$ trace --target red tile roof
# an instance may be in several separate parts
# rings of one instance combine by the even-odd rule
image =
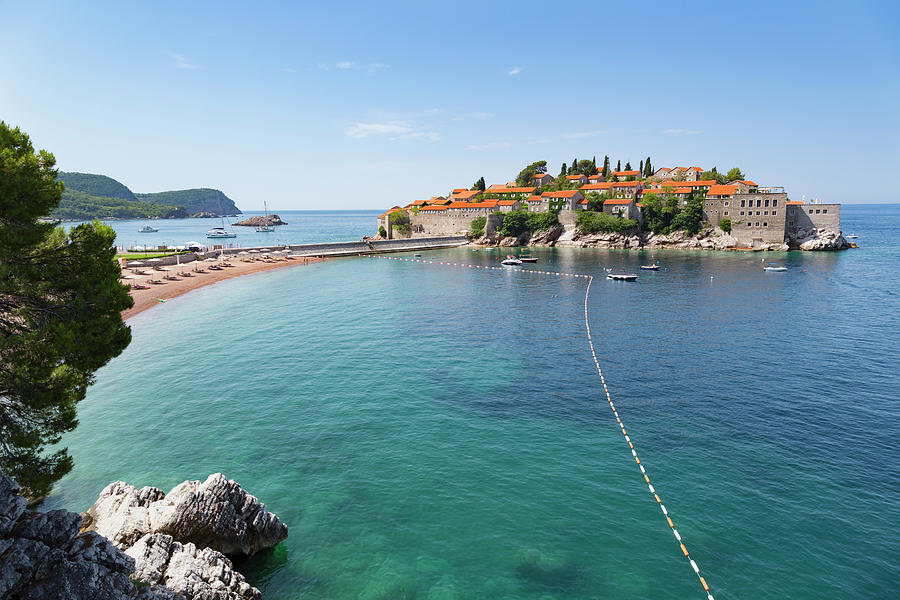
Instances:
[[[459,192],[454,191],[452,195],[453,198],[458,199],[467,200],[473,198],[481,193],[479,190],[464,190]]]
[[[597,183],[592,183],[586,184],[579,189],[588,191],[595,190],[605,190],[610,188],[613,184],[613,182],[601,182]]]
[[[628,171],[611,171],[612,176],[636,176],[640,175],[640,171],[636,170],[632,170]]]
[[[515,200],[501,200],[496,203],[500,206],[511,206],[517,203],[517,201]]]
[[[535,187],[500,187],[495,190],[492,185],[492,189],[488,190],[492,193],[516,193],[525,194],[523,193],[531,194],[535,192],[537,188]]]
[[[462,192],[469,191],[467,188],[456,188],[452,190],[453,195],[454,194]]]
[[[443,211],[447,210],[447,206],[434,206],[428,205],[430,206],[424,206],[418,210],[422,211]]]
[[[574,196],[580,192],[580,190],[562,190],[564,191],[548,192],[542,193],[542,197],[553,198],[570,198]]]
[[[580,179],[584,177],[584,175],[577,174],[575,175],[567,175],[566,178],[567,179],[571,181],[571,180],[575,180]]]
[[[604,202],[604,205],[620,205],[629,204],[634,201],[630,197],[625,199],[609,199]]]
[[[786,204],[789,205],[802,205],[805,204],[801,201],[787,201]]]
[[[701,180],[699,181],[689,182],[683,181],[679,182],[673,181],[663,181],[661,185],[665,186],[692,187],[700,187],[716,185],[719,183],[715,180]]]
[[[526,202],[538,202],[542,201],[542,196],[538,195],[532,195],[526,199]]]
[[[447,208],[453,209],[460,208],[476,209],[481,208],[492,208],[496,206],[496,200],[492,201],[486,201],[477,203],[463,202],[453,202],[445,207]]]
[[[758,185],[754,182],[749,180],[738,180],[739,183],[742,183],[746,185],[755,187]]]
[[[712,185],[708,191],[706,195],[731,195],[737,191],[738,187],[737,185]]]
[[[637,181],[625,181],[623,182],[612,182],[610,187],[634,187],[639,186],[642,184]]]

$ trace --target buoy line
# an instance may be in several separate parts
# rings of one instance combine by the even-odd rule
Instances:
[[[652,484],[647,470],[640,460],[633,443],[613,402],[594,348],[588,317],[588,302],[590,291],[594,276],[590,275],[538,270],[534,269],[510,269],[489,265],[477,265],[445,261],[425,260],[413,258],[397,257],[374,255],[364,255],[370,258],[375,258],[425,264],[460,267],[487,270],[495,270],[520,273],[529,273],[565,277],[584,278],[588,280],[584,300],[584,315],[587,338],[594,363],[602,383],[607,402],[619,426],[624,438],[648,488],[666,520],[668,525],[680,547],[682,553],[699,579],[701,585],[707,595],[707,600],[714,600],[709,587],[696,562],[691,556],[685,544],[665,506],[658,492]]]

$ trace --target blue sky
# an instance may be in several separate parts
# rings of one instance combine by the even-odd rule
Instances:
[[[606,155],[634,165],[650,154],[654,166],[741,167],[757,184],[785,186],[793,199],[815,197],[838,202],[900,202],[900,191],[891,181],[900,170],[900,9],[888,2],[627,3],[433,2],[343,3],[93,3],[0,1],[0,119],[25,129],[38,147],[53,151],[62,170],[106,173],[139,192],[196,187],[219,187],[243,208],[306,209],[383,208],[469,186],[482,175],[489,184],[510,181],[526,163],[546,159],[554,176],[561,162]]]

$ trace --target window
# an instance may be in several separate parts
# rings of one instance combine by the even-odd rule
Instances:
[[[728,207],[729,205],[729,201],[725,201],[724,204],[725,207]]]
[[[763,222],[763,227],[767,227],[767,222]]]
[[[758,222],[756,222],[755,226],[758,227],[760,226],[760,223]]]
[[[756,211],[756,215],[758,216],[760,215],[760,211]]]
[[[729,211],[724,211],[724,215],[727,216],[729,216]]]
[[[756,204],[757,207],[760,207],[761,205],[761,199],[757,199]]]
[[[825,214],[827,213],[827,209],[822,209],[822,213]]]
[[[773,199],[772,204],[773,207],[777,206],[777,199]]]
[[[764,204],[767,208],[769,205],[769,199],[767,199],[769,198],[765,199],[765,202]]]
[[[820,209],[816,209],[816,214],[820,214]]]
[[[744,216],[745,212],[746,211],[740,211],[740,216]]]
[[[790,220],[788,224],[789,224],[789,226],[793,227],[795,223],[793,220]]]
[[[771,213],[774,217],[777,214],[777,213],[778,212],[773,210]]]
[[[769,211],[767,210],[765,211],[763,211],[764,216],[765,215],[768,215],[769,213]]]
[[[742,208],[745,207],[745,202],[746,202],[745,200],[741,200],[741,206]]]

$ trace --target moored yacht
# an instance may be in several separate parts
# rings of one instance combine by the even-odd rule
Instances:
[[[513,265],[521,265],[522,261],[514,255],[508,255],[502,262],[501,264],[510,266]]]

